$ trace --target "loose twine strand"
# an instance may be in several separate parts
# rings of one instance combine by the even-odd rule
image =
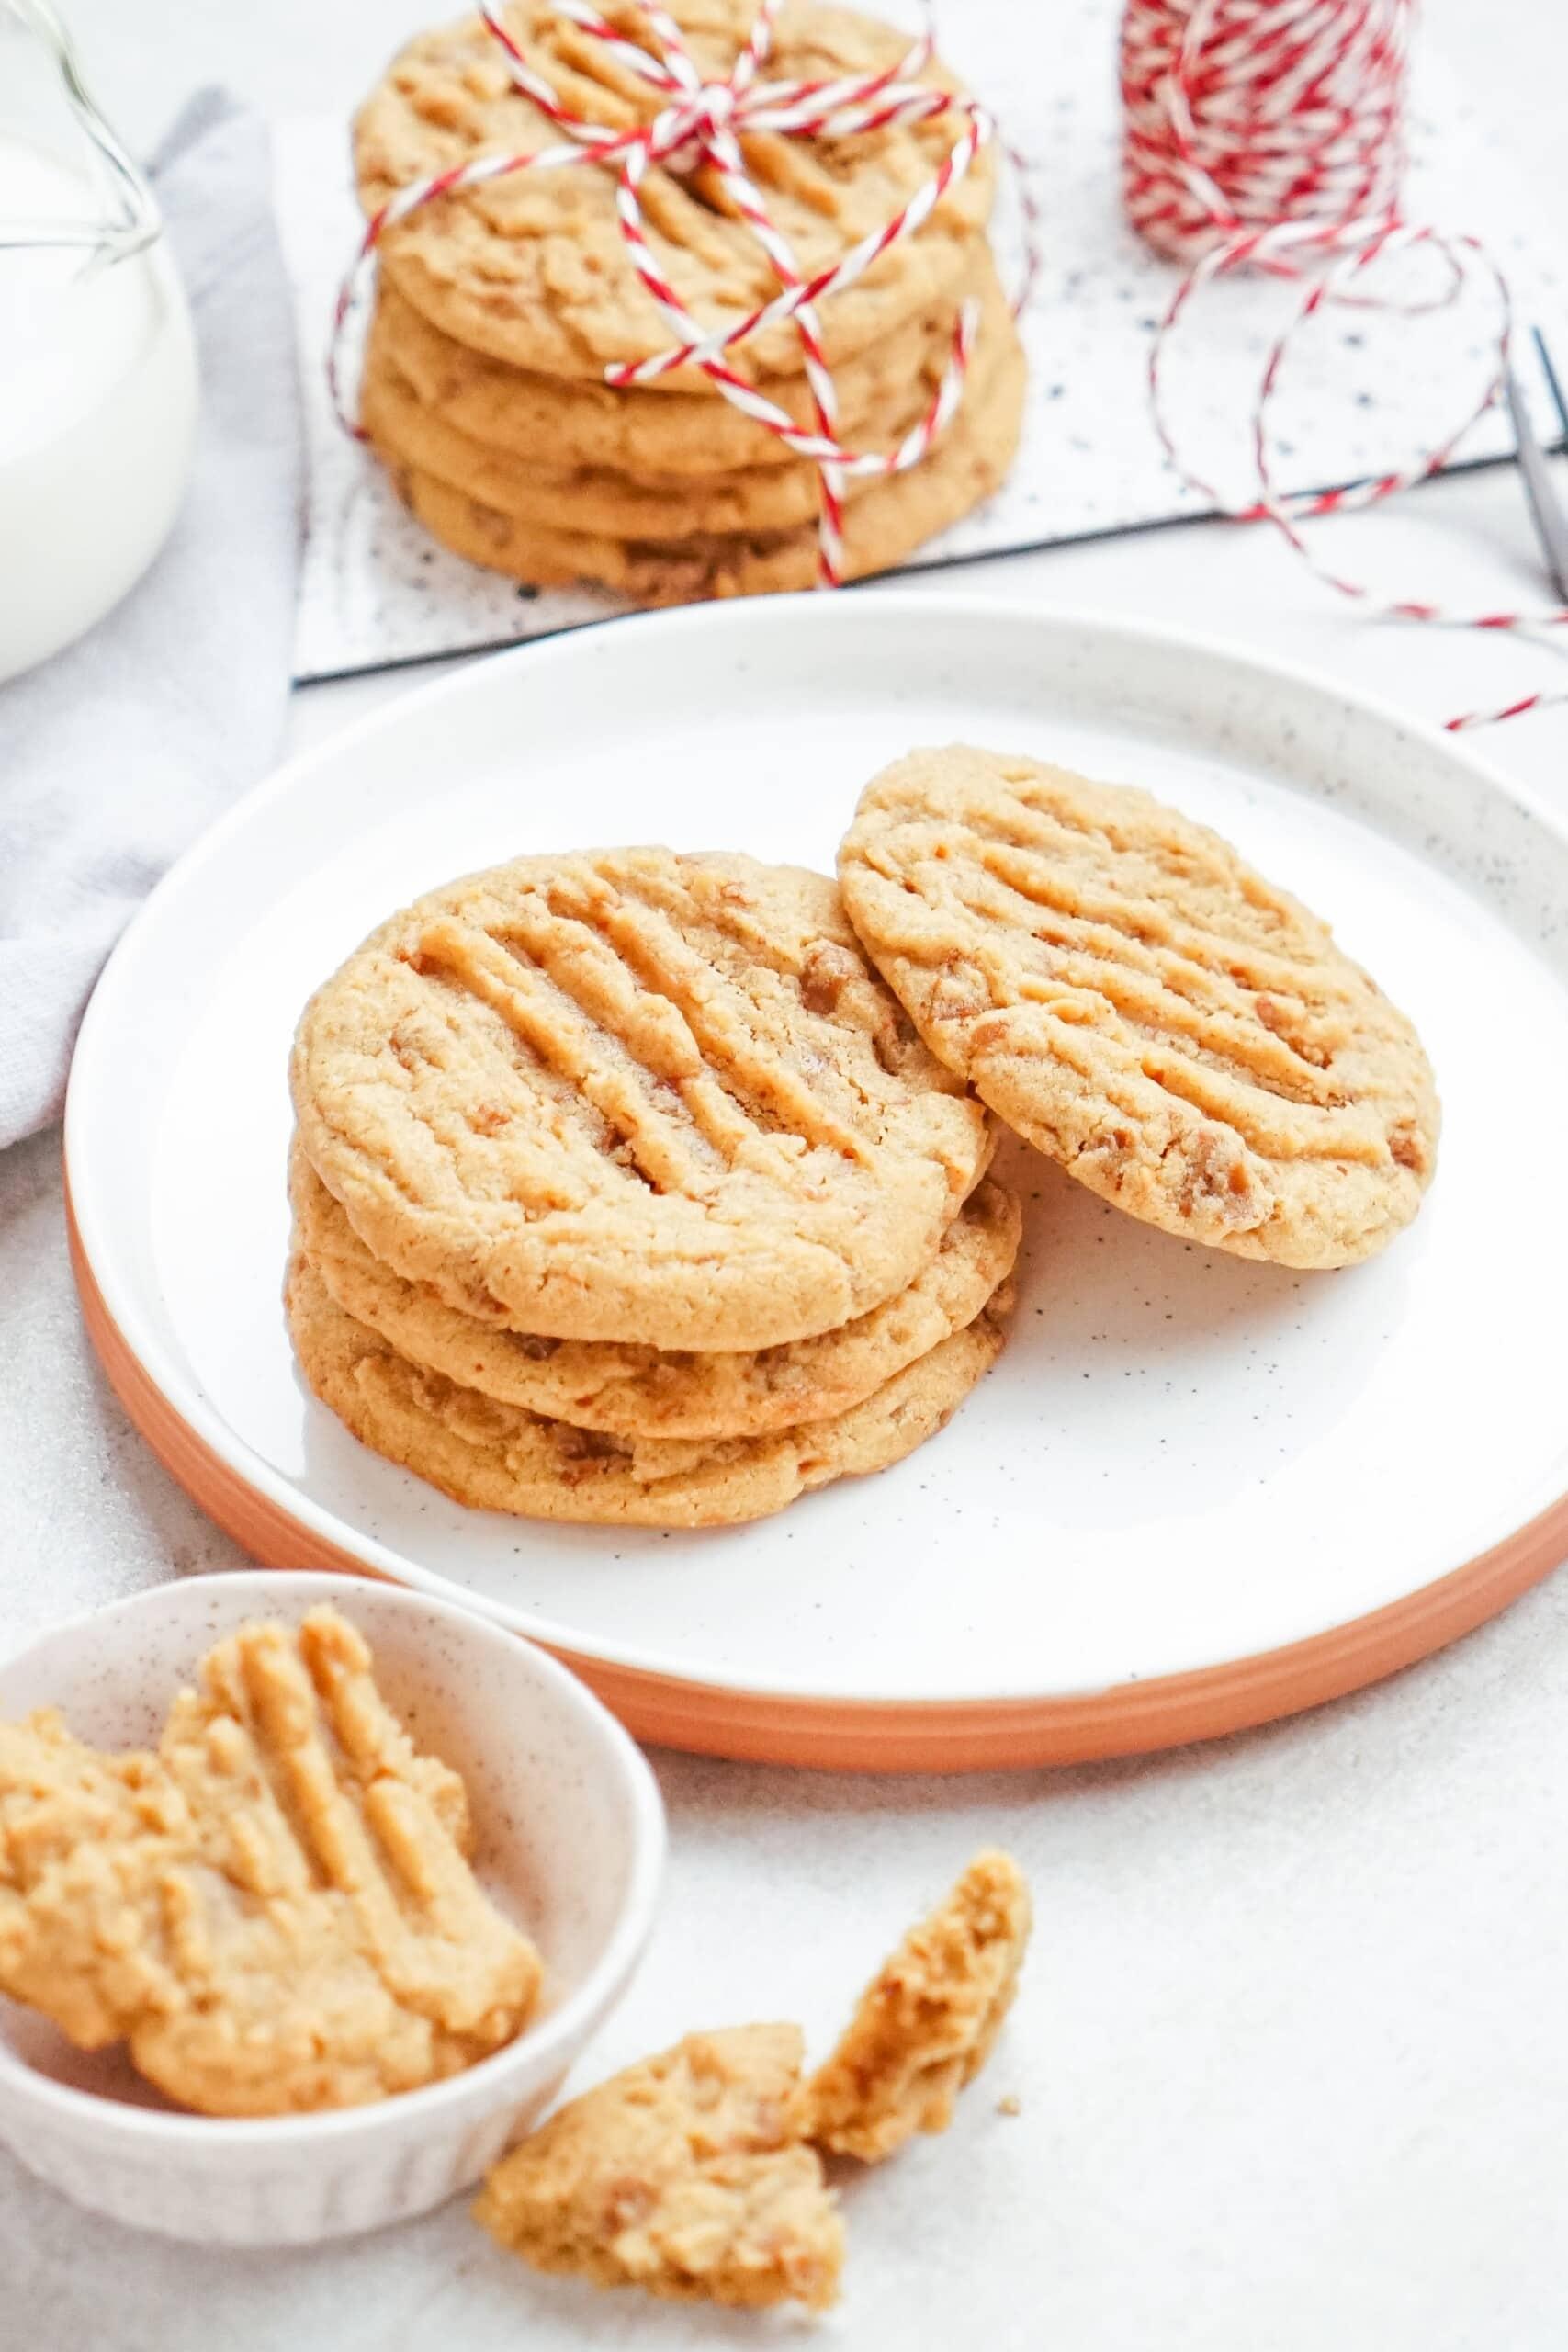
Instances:
[[[1186,267],[1150,346],[1147,379],[1156,427],[1169,461],[1188,483],[1236,519],[1269,521],[1324,584],[1377,617],[1523,635],[1568,624],[1568,610],[1459,612],[1419,599],[1387,600],[1328,566],[1307,542],[1301,526],[1315,516],[1371,509],[1439,471],[1505,389],[1515,328],[1509,288],[1500,269],[1475,237],[1408,221],[1402,215],[1409,50],[1416,0],[1127,0],[1122,45],[1124,201],[1131,220],[1156,249]],[[1487,285],[1498,315],[1495,368],[1481,396],[1440,442],[1405,466],[1351,487],[1314,493],[1287,494],[1276,481],[1270,425],[1275,394],[1299,335],[1327,304],[1413,313],[1453,303],[1473,275]],[[1237,506],[1184,457],[1170,418],[1164,372],[1172,336],[1190,303],[1207,284],[1246,267],[1303,282],[1301,300],[1268,353],[1248,420],[1257,496]],[[1361,281],[1381,264],[1426,249],[1445,264],[1446,284],[1437,297],[1403,302],[1367,290]],[[1562,692],[1529,694],[1498,709],[1465,713],[1446,722],[1457,732],[1567,701]]]
[[[647,384],[682,367],[698,368],[724,398],[819,469],[820,484],[818,584],[832,587],[842,580],[844,486],[852,479],[901,474],[919,463],[958,409],[976,347],[980,305],[971,297],[960,303],[946,366],[925,412],[890,452],[858,451],[840,440],[837,389],[824,353],[818,305],[857,281],[880,257],[916,233],[997,133],[993,118],[977,101],[917,81],[934,52],[931,21],[898,62],[877,73],[816,81],[765,80],[781,0],[760,0],[750,35],[728,75],[705,80],[671,16],[649,0],[641,8],[651,46],[629,40],[584,0],[556,0],[557,14],[605,45],[607,52],[641,79],[660,102],[652,121],[628,131],[600,125],[569,108],[512,36],[495,5],[481,0],[480,16],[505,57],[514,85],[567,137],[545,151],[486,155],[405,185],[370,218],[335,309],[327,374],[337,415],[352,433],[364,437],[344,386],[343,350],[350,322],[367,292],[379,246],[389,230],[439,198],[523,172],[585,164],[615,169],[617,223],[634,269],[675,338],[661,353],[604,368],[604,381],[622,388]],[[947,117],[955,123],[954,145],[892,220],[864,236],[831,266],[807,276],[745,165],[739,140],[744,132],[837,139]],[[649,168],[661,163],[680,171],[708,164],[766,255],[780,292],[729,326],[705,330],[690,313],[660,269],[648,239],[640,190]],[[784,321],[795,324],[814,414],[805,428],[735,369],[727,355],[753,336]],[[1026,181],[1021,179],[1028,256],[1014,311],[1026,300],[1034,273],[1034,216]]]

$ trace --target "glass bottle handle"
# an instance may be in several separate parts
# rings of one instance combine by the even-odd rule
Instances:
[[[68,220],[7,223],[0,219],[0,250],[39,248],[79,248],[94,253],[104,266],[141,252],[159,235],[162,224],[156,199],[148,182],[98,110],[86,87],[73,45],[51,0],[0,0],[0,15],[35,35],[53,56],[71,110],[104,167],[115,207],[111,217],[98,223]]]

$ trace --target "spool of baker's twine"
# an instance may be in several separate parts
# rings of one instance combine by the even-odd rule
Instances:
[[[1386,600],[1324,563],[1301,527],[1315,516],[1372,508],[1441,469],[1504,389],[1514,327],[1508,285],[1475,237],[1407,220],[1403,212],[1408,62],[1416,0],[1127,0],[1122,30],[1123,192],[1128,216],[1151,245],[1185,269],[1150,347],[1149,390],[1156,427],[1175,469],[1217,507],[1241,519],[1269,521],[1324,583],[1376,617],[1522,634],[1568,626],[1568,610],[1459,612],[1419,599]],[[1433,307],[1379,293],[1370,274],[1425,248],[1447,266],[1446,304],[1474,278],[1487,285],[1498,307],[1495,369],[1480,398],[1439,443],[1397,470],[1328,492],[1288,494],[1276,482],[1270,427],[1273,398],[1297,338],[1326,304],[1397,311]],[[1172,334],[1205,284],[1244,268],[1300,281],[1301,299],[1267,356],[1248,418],[1257,495],[1238,506],[1186,459],[1171,423],[1163,372]],[[1456,732],[1568,700],[1568,694],[1534,694],[1446,722]]]

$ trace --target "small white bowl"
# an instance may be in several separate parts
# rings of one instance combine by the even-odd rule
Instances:
[[[82,2054],[36,2015],[0,2000],[0,2134],[25,2165],[80,2204],[126,2223],[197,2243],[296,2245],[367,2230],[423,2212],[472,2184],[543,2109],[630,1980],[654,1922],[666,1836],[658,1786],[638,1750],[597,1699],[542,1651],[477,1616],[420,1594],[352,1577],[257,1571],[173,1582],[62,1626],[0,1667],[0,1718],[53,1704],[79,1736],[110,1749],[151,1745],[172,1696],[212,1643],[248,1619],[296,1621],[313,1606],[331,1601],[367,1635],[389,1701],[420,1741],[464,1774],[479,1838],[478,1875],[539,1946],[547,1968],[546,2013],[510,2046],[454,2078],[372,2105],[314,2115],[250,2120],[202,2118],[170,2107],[117,2053]]]

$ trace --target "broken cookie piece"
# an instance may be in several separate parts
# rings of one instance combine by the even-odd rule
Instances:
[[[363,2104],[457,2073],[515,2038],[536,2003],[542,1969],[533,1945],[492,1908],[467,1864],[473,1839],[462,1781],[443,1763],[419,1753],[379,1694],[364,1639],[331,1609],[315,1610],[298,1626],[246,1625],[202,1661],[199,1684],[175,1699],[155,1755],[101,1756],[75,1740],[51,1713],[0,1729],[0,1990],[42,2012],[83,2049],[125,2041],[138,2070],[180,2103],[210,2115],[256,2116]]]
[[[1030,1930],[1031,1901],[1021,1872],[1005,1853],[977,1854],[939,1910],[910,1931],[866,1991],[835,2053],[809,2083],[801,2082],[803,2034],[796,2025],[759,2025],[694,2035],[570,2102],[492,2170],[474,2214],[502,2245],[542,2271],[573,2275],[602,2287],[634,2285],[665,2297],[760,2308],[792,2299],[818,2311],[835,2301],[843,2253],[842,2225],[824,2177],[819,2148],[874,2160],[891,2153],[916,2132],[945,2129],[956,2093],[983,2065],[1011,2001]]]
[[[842,2227],[816,2150],[803,2143],[802,2034],[796,2026],[762,2024],[689,2036],[672,2049],[631,2067],[570,2103],[493,2170],[474,2211],[498,2241],[540,2270],[575,2275],[604,2287],[636,2284],[659,2296],[756,2308],[794,2300],[818,2311],[835,2301],[842,2258]]]
[[[918,2132],[938,2132],[949,2126],[956,2095],[984,2065],[1012,1999],[1031,1929],[1031,1904],[1027,1883],[1016,1863],[1005,1853],[987,1850],[975,1857],[939,1909],[911,1929],[866,1989],[836,2050],[808,2085],[808,2134],[822,2148],[873,2163],[890,2154]]]

